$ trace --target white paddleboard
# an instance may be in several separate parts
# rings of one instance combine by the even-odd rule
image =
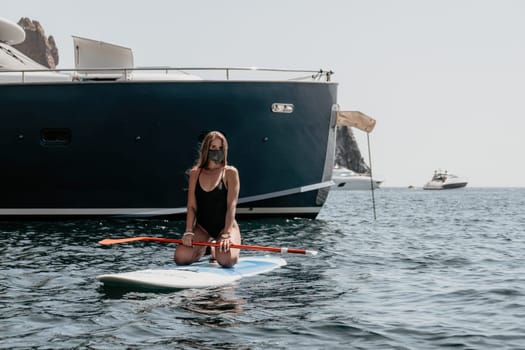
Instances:
[[[223,268],[219,264],[206,261],[200,261],[188,266],[178,266],[174,265],[160,269],[151,269],[120,273],[99,275],[96,278],[106,286],[130,289],[146,289],[155,290],[172,289],[201,288],[219,286],[229,284],[244,277],[251,276],[267,272],[280,267],[286,265],[286,261],[280,257],[260,256],[252,257],[241,257],[236,265],[231,268]]]

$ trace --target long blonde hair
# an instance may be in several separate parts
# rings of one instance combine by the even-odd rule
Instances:
[[[199,153],[199,157],[197,161],[195,166],[199,168],[204,168],[208,163],[208,152],[210,148],[212,142],[217,138],[221,140],[224,153],[224,158],[221,165],[225,166],[227,165],[228,143],[225,136],[221,133],[217,131],[211,131],[205,136],[201,144]]]

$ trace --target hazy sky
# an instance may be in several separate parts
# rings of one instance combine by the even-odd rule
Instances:
[[[4,1],[0,16],[17,22],[21,16],[40,21],[47,35],[53,35],[59,48],[60,60],[59,68],[73,68],[73,47],[71,34],[133,48],[136,66],[162,66],[185,67],[191,66],[222,67],[227,66],[312,69],[330,69],[335,72],[334,80],[339,82],[338,101],[342,110],[358,110],[375,118],[378,126],[370,135],[374,175],[385,180],[384,186],[422,186],[438,167],[469,178],[469,186],[525,186],[525,136],[525,9],[525,1],[443,0],[430,1],[418,0],[307,1],[303,0],[227,1],[213,0],[171,1],[97,0],[83,1],[61,0]],[[357,130],[356,134],[361,149],[368,160],[366,134]]]

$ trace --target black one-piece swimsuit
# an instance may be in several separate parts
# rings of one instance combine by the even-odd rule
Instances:
[[[197,210],[197,223],[203,227],[211,237],[215,239],[219,236],[220,232],[224,227],[227,207],[227,190],[221,175],[221,179],[218,185],[212,191],[205,191],[200,184],[199,177],[197,180],[195,196],[196,194]]]

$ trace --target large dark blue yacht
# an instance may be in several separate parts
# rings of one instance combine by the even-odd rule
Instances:
[[[331,72],[232,68],[134,68],[131,49],[74,36],[75,70],[48,70],[11,46],[22,38],[14,23],[2,19],[0,23],[0,131],[0,217],[25,216],[180,216],[184,214],[187,194],[187,171],[196,161],[199,139],[209,130],[219,130],[227,136],[230,146],[229,163],[239,168],[241,183],[238,216],[284,216],[317,217],[331,186],[337,106],[337,83],[331,81]]]

